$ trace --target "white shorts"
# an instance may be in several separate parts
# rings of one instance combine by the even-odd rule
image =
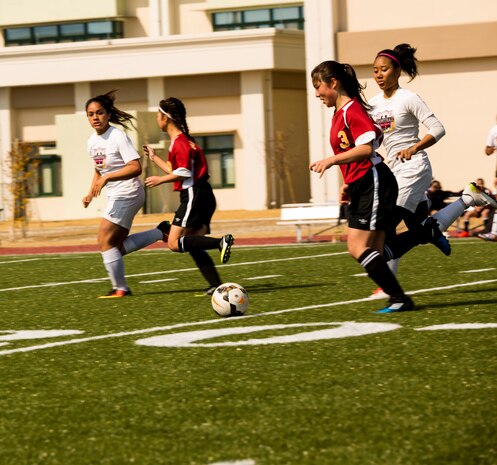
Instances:
[[[145,198],[145,194],[144,189],[140,189],[138,192],[136,197],[123,199],[108,199],[106,210],[103,216],[107,220],[124,228],[130,230],[135,216],[143,206]]]
[[[432,180],[432,169],[428,158],[417,160],[415,164],[411,164],[407,161],[393,173],[397,180],[399,190],[397,200],[397,205],[409,210],[414,213],[419,203],[427,200],[426,192]]]

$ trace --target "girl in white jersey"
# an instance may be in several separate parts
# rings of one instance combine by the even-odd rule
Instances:
[[[382,128],[384,135],[384,143],[387,153],[387,162],[396,177],[399,188],[396,215],[396,224],[404,221],[409,231],[412,246],[419,244],[430,242],[437,246],[445,255],[450,255],[450,245],[441,232],[449,227],[464,211],[467,207],[477,204],[487,204],[493,202],[472,183],[465,189],[460,199],[434,215],[435,220],[428,218],[429,208],[426,192],[432,180],[432,170],[426,149],[438,142],[445,134],[445,129],[426,104],[416,93],[399,86],[400,73],[404,72],[413,80],[418,74],[415,55],[416,49],[407,44],[401,44],[392,49],[386,49],[379,52],[374,62],[373,72],[375,80],[382,91],[368,102],[373,108],[370,114],[376,123]],[[425,125],[427,131],[423,138],[419,136],[419,124]],[[388,262],[395,275],[399,259]],[[386,295],[378,288],[371,296],[380,298]]]
[[[161,223],[157,228],[128,236],[134,217],[143,206],[145,196],[144,189],[139,177],[142,171],[139,155],[126,134],[109,123],[114,123],[127,129],[127,123],[131,122],[133,116],[114,107],[114,90],[106,94],[97,96],[88,100],[85,107],[88,120],[95,132],[88,140],[87,147],[95,169],[89,192],[83,199],[84,208],[88,207],[93,198],[99,196],[105,186],[108,200],[105,213],[100,223],[98,233],[98,242],[106,270],[112,283],[111,292],[99,298],[119,298],[132,294],[126,283],[122,256],[162,239],[167,241],[168,222]]]

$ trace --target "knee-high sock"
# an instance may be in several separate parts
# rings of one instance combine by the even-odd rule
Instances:
[[[193,250],[189,252],[203,276],[211,287],[217,287],[222,284],[222,283],[213,261],[210,256],[206,251],[202,250]]]
[[[461,198],[459,198],[434,214],[433,216],[437,221],[440,226],[440,231],[446,231],[454,221],[461,216],[468,207]]]
[[[397,276],[398,272],[398,268],[400,259],[399,258],[395,259],[389,260],[387,264],[391,271],[394,276]]]
[[[373,249],[366,249],[359,258],[358,261],[365,269],[369,277],[390,296],[400,298],[405,295],[395,276],[393,275],[386,262],[380,254],[380,253]]]
[[[178,247],[180,252],[189,252],[192,250],[204,250],[219,249],[221,239],[207,236],[196,236],[192,235],[190,236],[184,236],[179,239],[178,243]]]
[[[133,234],[128,236],[123,243],[123,247],[127,255],[128,254],[141,249],[158,241],[163,239],[163,233],[158,228],[154,228],[154,229],[138,233]]]
[[[116,247],[113,248],[101,253],[103,260],[104,265],[107,272],[110,278],[112,285],[113,289],[128,290],[124,273],[124,264],[123,260],[122,255],[118,248]]]

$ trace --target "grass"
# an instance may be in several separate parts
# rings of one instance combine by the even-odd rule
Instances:
[[[251,301],[247,317],[224,319],[215,316],[206,297],[195,296],[206,285],[188,257],[161,251],[143,251],[125,258],[128,279],[135,296],[119,300],[95,299],[109,288],[99,254],[81,254],[1,257],[0,263],[0,344],[0,384],[0,465],[138,464],[205,465],[214,463],[268,465],[441,465],[494,465],[497,461],[496,328],[418,331],[432,325],[473,323],[496,324],[497,281],[495,244],[479,241],[453,240],[453,255],[447,259],[431,246],[418,247],[401,261],[399,278],[404,288],[413,294],[418,311],[386,315],[374,314],[383,302],[365,300],[374,286],[345,251],[344,244],[318,244],[288,247],[235,248],[230,264],[218,267],[223,280],[241,283],[248,290]],[[333,339],[268,344],[268,338],[296,338],[304,332],[338,328],[342,322],[394,324],[390,331]],[[280,326],[247,334],[230,334],[193,342],[189,347],[164,347],[135,344],[138,340],[186,332],[274,325]],[[82,333],[51,338],[10,340],[8,330],[74,330]]]

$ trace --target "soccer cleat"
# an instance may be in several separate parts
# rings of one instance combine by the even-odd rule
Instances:
[[[428,241],[437,247],[444,255],[449,256],[451,253],[451,247],[449,242],[447,238],[442,232],[436,219],[432,217],[428,217],[423,224],[424,231],[427,235]]]
[[[218,286],[212,286],[203,290],[201,293],[195,294],[195,297],[199,297],[212,296],[213,292],[214,293]]]
[[[228,262],[230,257],[231,248],[234,242],[234,237],[230,234],[228,234],[224,236],[221,240],[219,248],[220,248],[220,258],[222,263],[224,264]]]
[[[122,297],[133,295],[132,294],[131,290],[123,290],[113,289],[106,294],[107,295],[100,296],[97,298],[101,299],[123,298]]]
[[[382,288],[380,287],[378,287],[378,288],[374,290],[370,296],[369,295],[368,299],[371,300],[388,299],[390,296],[384,292]]]
[[[386,307],[377,311],[378,314],[391,313],[409,311],[413,310],[415,307],[414,303],[411,298],[406,295],[402,299],[394,298],[391,299]]]
[[[470,237],[470,235],[469,231],[461,231],[458,235],[458,237],[464,238],[466,237]]]
[[[478,236],[477,237],[486,241],[492,241],[497,242],[497,234],[490,232],[488,233],[484,233],[478,234]]]
[[[163,242],[167,243],[168,242],[168,238],[171,226],[169,222],[170,221],[163,221],[156,227],[162,232],[163,236]]]
[[[462,195],[462,199],[466,206],[484,206],[489,205],[494,208],[497,208],[497,202],[494,198],[487,194],[482,190],[473,182],[470,182],[463,191]]]

